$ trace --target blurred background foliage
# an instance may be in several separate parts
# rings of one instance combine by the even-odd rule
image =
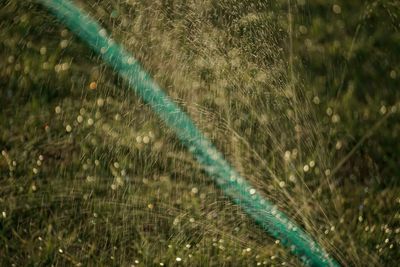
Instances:
[[[342,128],[338,130],[343,137],[350,141],[345,145],[350,148],[367,133],[378,119],[379,113],[384,114],[399,101],[399,26],[400,7],[396,1],[331,1],[330,6],[324,1],[299,1],[298,11],[301,15],[297,17],[296,45],[295,46],[297,59],[303,67],[303,71],[299,75],[299,79],[309,92],[317,95],[332,108],[334,112],[338,112],[342,121]],[[355,172],[362,177],[366,177],[371,169],[363,164],[370,162],[381,178],[382,185],[390,185],[398,180],[399,172],[399,142],[395,142],[399,135],[399,122],[397,117],[384,122],[380,130],[361,147],[349,163],[342,171]]]

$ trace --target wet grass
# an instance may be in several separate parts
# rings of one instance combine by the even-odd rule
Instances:
[[[165,1],[111,3],[107,1],[89,1],[83,6],[134,53],[160,84],[194,119],[238,171],[251,181],[256,188],[286,212],[315,237],[343,266],[393,266],[399,259],[400,226],[399,169],[399,96],[397,91],[400,73],[396,43],[399,37],[397,16],[400,7],[393,1],[379,1],[366,4],[338,3],[334,5],[291,3],[290,12],[287,3],[263,4],[258,1],[210,1],[201,5],[190,2],[180,3]],[[0,83],[1,91],[0,136],[0,265],[31,266],[158,266],[162,265],[209,266],[299,265],[298,261],[279,245],[279,241],[268,237],[218,190],[172,133],[132,91],[87,48],[43,9],[33,2],[1,2]],[[360,17],[349,15],[359,9]],[[376,18],[389,13],[384,19]]]

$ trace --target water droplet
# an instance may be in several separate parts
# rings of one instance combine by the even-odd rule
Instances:
[[[307,164],[303,166],[303,170],[304,172],[308,172],[310,168],[309,165],[308,166]]]
[[[335,146],[336,150],[340,150],[342,147],[342,141],[338,140],[340,141],[337,141]]]
[[[341,11],[341,6],[336,4],[335,3],[332,7],[332,11],[336,14],[340,14],[342,10]]]
[[[291,157],[291,153],[288,149],[286,152],[285,150],[284,159],[285,161],[289,161]]]
[[[40,48],[40,53],[41,55],[45,55],[47,52],[47,48],[44,46]]]
[[[332,108],[328,107],[326,111],[326,113],[329,117],[330,116],[334,113],[333,112]]]
[[[135,59],[133,57],[129,57],[127,61],[128,65],[129,63],[130,65],[135,63]]]
[[[98,100],[97,98],[97,105],[100,107],[104,106],[105,101],[104,100],[103,98],[99,98]]]
[[[98,89],[97,88],[97,83],[93,81],[89,84],[89,88],[92,90]]]
[[[63,50],[64,49],[69,45],[69,41],[65,39],[60,42],[60,46]]]
[[[107,36],[107,33],[106,28],[105,30],[104,28],[100,30],[99,33],[100,36],[105,37]]]
[[[299,28],[299,32],[302,34],[307,34],[308,30],[306,26],[302,25],[300,25]]]
[[[65,62],[61,64],[61,70],[63,71],[67,71],[70,67],[70,63]]]
[[[390,73],[390,78],[395,79],[396,79],[397,75],[397,74],[395,70],[391,70]]]
[[[340,120],[340,116],[338,114],[334,114],[332,117],[332,122],[334,123],[338,123]]]
[[[198,188],[194,187],[194,189],[193,187],[191,191],[193,194],[197,194],[198,192]]]
[[[66,132],[70,133],[72,130],[71,124],[70,126],[69,123],[66,127]]]
[[[67,29],[63,29],[60,34],[62,35],[60,36],[64,38],[68,36],[68,30]]]
[[[8,63],[12,64],[13,62],[14,64],[15,58],[15,57],[11,55],[11,56],[8,57]]]
[[[150,142],[150,138],[148,136],[144,136],[143,139],[143,143],[148,144]]]
[[[383,115],[387,113],[387,109],[385,105],[383,105],[380,109],[380,113]]]

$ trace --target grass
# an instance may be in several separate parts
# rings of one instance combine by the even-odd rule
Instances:
[[[335,4],[289,2],[292,20],[288,20],[288,3],[264,3],[250,1],[207,1],[201,5],[193,2],[148,1],[90,1],[81,4],[139,59],[159,83],[191,116],[241,174],[250,180],[255,187],[305,228],[344,266],[393,266],[399,261],[400,228],[398,166],[399,109],[397,48],[399,37],[397,15],[400,7],[393,1],[379,1],[367,3],[339,1]],[[35,2],[6,1],[0,4],[1,28],[0,54],[6,60],[0,61],[0,150],[0,265],[9,266],[158,266],[162,265],[209,266],[300,265],[298,261],[279,245],[279,241],[269,238],[216,188],[170,130],[86,47]],[[361,16],[350,16],[358,9]]]

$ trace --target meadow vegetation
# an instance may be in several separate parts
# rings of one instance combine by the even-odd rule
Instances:
[[[141,62],[159,84],[187,112],[230,162],[260,192],[288,214],[317,240],[344,266],[394,266],[400,261],[400,90],[400,3],[396,0],[309,1],[209,0],[204,1],[178,0],[126,1],[90,0],[76,2],[94,17]],[[0,266],[299,266],[300,262],[276,241],[268,236],[218,190],[178,139],[100,58],[35,1],[0,1]]]

